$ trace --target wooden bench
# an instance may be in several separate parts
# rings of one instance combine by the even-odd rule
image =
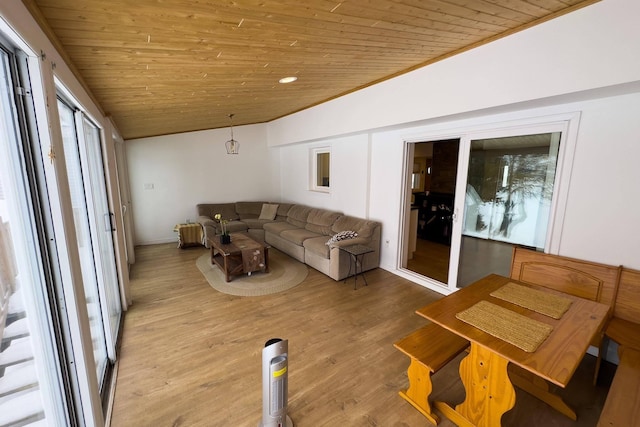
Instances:
[[[640,419],[640,351],[620,345],[619,349],[620,361],[606,399],[605,404],[596,427],[624,427],[637,426]]]
[[[435,373],[469,346],[469,341],[449,331],[434,323],[430,323],[414,332],[408,336],[394,343],[395,347],[410,357],[410,364],[407,371],[409,382],[409,388],[405,391],[398,393],[436,426],[439,421],[438,416],[433,413],[429,400],[432,389],[431,375]]]
[[[623,268],[621,274],[612,317],[605,330],[605,335],[622,346],[640,350],[640,271],[626,268]]]
[[[613,308],[616,303],[616,294],[622,271],[622,267],[603,264],[580,260],[556,255],[552,255],[516,247],[513,252],[510,277],[519,281],[549,288],[565,293],[605,304]],[[598,354],[592,383],[596,383],[604,349],[604,330],[592,338],[591,345],[598,348]]]
[[[623,268],[621,274],[612,317],[605,330],[606,336],[619,344],[618,351],[620,360],[603,409],[597,427],[609,427],[638,425],[640,417],[640,271]]]

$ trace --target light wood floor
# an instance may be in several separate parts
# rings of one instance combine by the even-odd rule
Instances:
[[[131,282],[134,304],[126,313],[111,426],[128,426],[256,426],[261,417],[261,351],[265,341],[273,337],[289,339],[289,413],[296,427],[342,426],[430,426],[423,416],[398,396],[398,391],[407,387],[406,369],[409,360],[393,347],[392,343],[426,323],[414,311],[436,299],[439,295],[380,269],[365,273],[370,286],[353,291],[353,283],[337,282],[310,268],[308,278],[300,285],[284,293],[259,297],[238,297],[221,294],[210,287],[194,264],[205,248],[176,249],[174,244],[137,247]],[[504,426],[595,426],[606,393],[607,381],[595,388],[589,386],[593,358],[588,356],[565,393],[567,401],[577,409],[579,421],[573,422],[523,392],[518,391],[516,407],[504,416]],[[459,381],[456,364],[452,363],[434,376],[437,397],[456,404],[464,399],[464,391]],[[610,379],[610,366],[604,365],[605,377]],[[446,427],[454,425],[445,419],[440,425]]]
[[[506,243],[475,238],[462,235],[462,242],[457,281],[457,287],[464,287],[492,273],[509,276],[510,272],[511,260],[513,245]],[[407,269],[411,270],[424,276],[433,278],[447,284],[451,248],[447,245],[440,243],[418,238],[416,242],[416,250],[412,258],[407,263]]]
[[[443,244],[419,238],[416,241],[416,250],[413,255],[412,259],[408,260],[407,264],[407,268],[426,277],[430,277],[444,283],[448,283],[448,274],[450,254],[450,246]]]

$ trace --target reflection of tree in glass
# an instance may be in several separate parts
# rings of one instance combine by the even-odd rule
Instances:
[[[501,157],[502,163],[507,169],[503,179],[499,179],[496,194],[496,202],[504,204],[504,213],[498,233],[508,238],[510,227],[524,221],[527,216],[524,206],[525,199],[534,198],[540,200],[550,200],[552,195],[553,182],[547,182],[547,172],[551,162],[547,153],[536,153],[532,154],[506,154]]]

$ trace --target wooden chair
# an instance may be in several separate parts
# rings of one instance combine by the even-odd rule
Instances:
[[[552,255],[516,247],[513,253],[510,277],[519,281],[549,288],[572,295],[606,304],[613,308],[615,304],[617,288],[620,279],[622,267],[618,267],[560,256]],[[593,338],[591,344],[599,349],[593,379],[594,385],[597,379],[603,352],[604,330]]]

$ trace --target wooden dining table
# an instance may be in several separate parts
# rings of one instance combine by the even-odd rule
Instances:
[[[470,352],[460,363],[460,376],[466,392],[465,400],[454,408],[443,402],[434,402],[435,407],[459,426],[501,426],[501,416],[514,407],[516,398],[514,384],[528,392],[535,395],[566,415],[575,419],[575,413],[560,398],[545,387],[549,382],[563,388],[567,385],[584,356],[592,337],[603,328],[609,312],[607,305],[565,294],[543,287],[523,283],[498,275],[490,275],[417,311],[418,314],[470,341]],[[523,292],[539,302],[535,311],[518,300],[510,300],[495,296],[508,289]],[[498,319],[503,315],[509,321],[494,330],[481,322],[479,327],[468,322],[475,317],[467,315],[472,313]],[[539,332],[538,328],[546,331],[547,336],[533,349],[504,334],[513,334],[526,340]],[[565,304],[565,310],[558,319],[537,310],[549,304],[548,299]]]

